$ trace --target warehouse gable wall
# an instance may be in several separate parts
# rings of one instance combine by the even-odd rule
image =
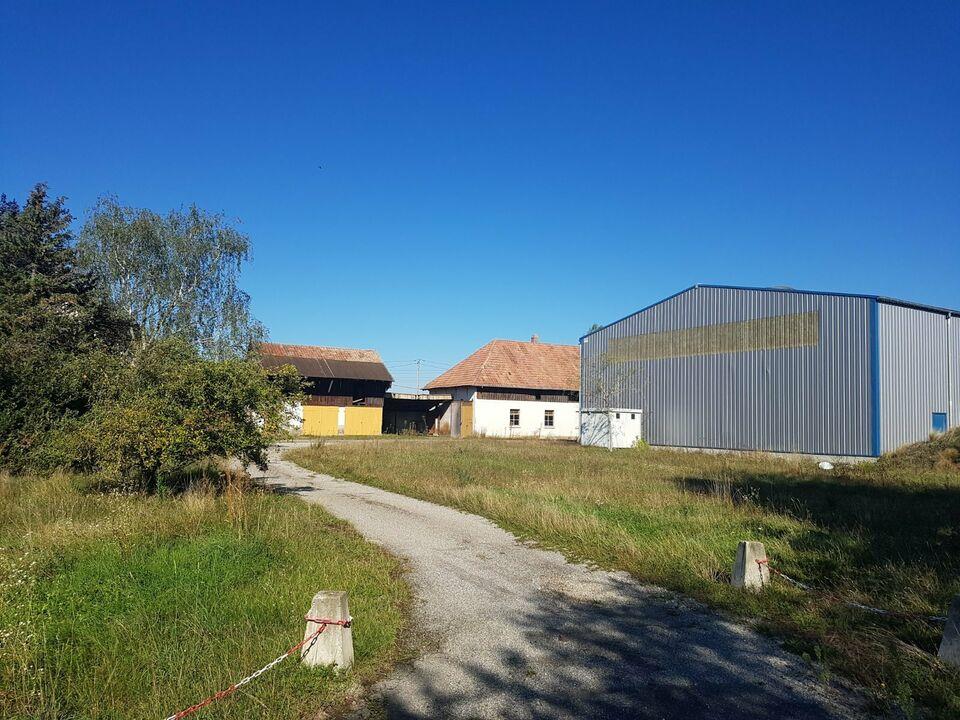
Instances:
[[[948,323],[947,316],[923,310],[879,303],[879,331],[881,446],[883,452],[892,451],[903,445],[927,439],[932,429],[932,412],[950,413],[950,384],[955,384],[960,365],[956,351],[957,343],[956,318]],[[954,416],[949,422],[956,426],[957,391],[954,386]],[[952,371],[947,364],[952,354]],[[952,340],[954,348],[948,347]]]
[[[951,426],[960,426],[960,316],[953,315],[949,323],[951,342],[950,350],[951,366],[951,374],[949,378],[952,392],[952,402],[950,422]]]
[[[644,410],[644,438],[652,444],[694,447],[861,456],[874,454],[871,372],[870,298],[697,286],[582,338],[582,407],[636,407]],[[754,347],[758,344],[755,320],[802,315],[815,313],[818,334],[816,345],[809,344],[809,327],[786,319],[772,337],[783,338],[795,324],[804,337],[775,348],[695,354],[688,345],[701,336],[726,349],[737,346],[711,332],[678,334],[673,331],[727,324],[735,331],[753,334],[743,340],[743,347]],[[623,361],[624,348],[639,347],[650,358],[650,341],[630,342],[632,337],[665,332],[665,337],[684,346],[677,357],[658,351],[655,359]]]

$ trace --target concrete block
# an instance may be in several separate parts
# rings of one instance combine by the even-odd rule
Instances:
[[[354,653],[351,628],[337,625],[328,625],[322,634],[315,640],[304,645],[301,651],[302,662],[308,666],[325,666],[334,665],[339,669],[346,669],[352,666],[354,659]],[[320,591],[313,598],[308,617],[335,620],[349,620],[348,592],[343,591]],[[319,625],[308,620],[305,632],[305,638],[315,633]]]
[[[960,668],[960,594],[952,602],[948,612],[941,643],[939,647],[938,656],[940,660],[955,667]]]
[[[741,541],[738,546],[737,552],[732,574],[731,583],[734,587],[758,590],[769,584],[769,570],[766,563],[758,564],[757,560],[765,560],[767,556],[763,543],[751,541]]]

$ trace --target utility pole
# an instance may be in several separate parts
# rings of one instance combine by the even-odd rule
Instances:
[[[419,394],[422,389],[421,382],[421,367],[424,362],[424,359],[416,359],[417,373],[417,394]]]

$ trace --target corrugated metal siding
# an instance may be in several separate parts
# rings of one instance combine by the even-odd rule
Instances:
[[[952,342],[950,349],[950,356],[951,374],[949,378],[952,391],[952,412],[949,421],[951,426],[960,426],[960,317],[956,316],[952,316],[950,320],[950,334]]]
[[[879,311],[881,446],[884,453],[907,444],[927,439],[932,429],[932,412],[950,413],[949,398],[950,372],[948,363],[950,334],[957,345],[956,334],[944,315],[916,309],[880,303]],[[954,359],[953,375],[957,375],[957,365]]]
[[[585,337],[582,347],[583,384],[581,402],[583,408],[602,407],[638,408],[644,411],[644,438],[652,444],[694,447],[863,456],[871,455],[870,299],[771,291],[696,287]],[[615,338],[808,312],[819,313],[819,344],[813,347],[797,347],[659,359],[610,364],[604,361],[607,344]]]

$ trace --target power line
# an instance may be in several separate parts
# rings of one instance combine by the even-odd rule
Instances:
[[[422,390],[422,371],[425,369],[433,373],[451,367],[448,363],[420,358],[413,360],[409,360],[388,361],[385,363],[388,367],[393,375],[405,380],[413,380],[414,372],[416,377],[416,389],[418,392]],[[411,387],[405,385],[401,387]]]

